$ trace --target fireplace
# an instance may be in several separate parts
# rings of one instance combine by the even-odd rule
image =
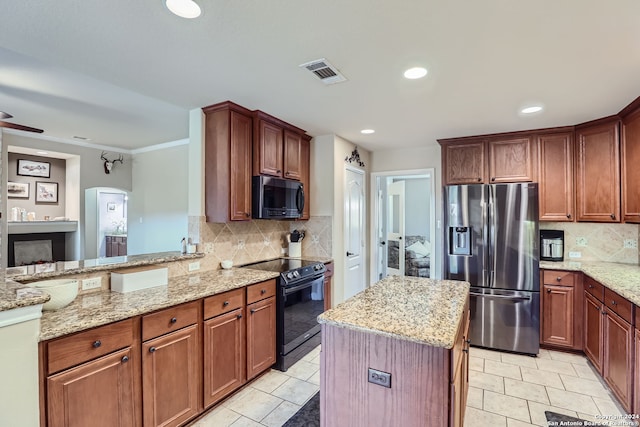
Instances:
[[[61,261],[65,261],[66,257],[65,232],[55,232],[53,233],[10,234],[8,240],[8,267],[12,267],[26,265],[41,263]]]

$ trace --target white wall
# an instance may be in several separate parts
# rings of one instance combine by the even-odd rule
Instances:
[[[181,239],[188,235],[189,184],[189,146],[186,142],[180,145],[134,154],[132,161],[133,165],[133,190],[129,195],[128,229],[127,250],[128,255],[181,250]]]
[[[418,148],[396,149],[376,151],[371,154],[371,163],[370,172],[398,171],[430,168],[434,168],[436,212],[436,225],[435,248],[442,254],[443,243],[442,234],[442,210],[441,155],[440,146],[434,142],[433,145]],[[433,278],[442,278],[442,263],[438,262],[435,266]],[[442,260],[442,255],[438,259]]]

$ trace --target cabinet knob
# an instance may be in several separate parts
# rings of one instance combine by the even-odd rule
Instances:
[[[472,340],[468,339],[464,341],[468,344],[472,343],[471,342],[471,341]]]
[[[243,213],[245,214],[245,217],[249,218],[250,216],[251,215],[247,212]]]
[[[588,287],[589,289],[593,289],[595,287],[593,285],[589,284]]]
[[[125,355],[125,356],[122,357],[121,362],[125,363],[126,362],[129,360],[129,357]]]
[[[559,275],[556,279],[559,283],[562,279]]]
[[[463,352],[468,353],[469,353],[469,349],[462,349]]]
[[[223,304],[224,307],[228,306],[230,302],[228,301],[224,301]]]
[[[92,346],[95,348],[99,348],[101,345],[101,341],[99,340],[97,340],[93,342]]]
[[[281,174],[281,170],[279,168],[276,172],[279,174],[280,172]]]
[[[285,175],[288,176],[290,175],[290,172],[285,172]]]
[[[612,300],[612,305],[617,305],[617,302],[614,300]]]
[[[610,216],[612,220],[615,220],[616,218],[615,214],[611,214]]]
[[[150,353],[155,353],[157,349],[155,348],[157,347],[151,347],[149,350]]]
[[[481,182],[482,180],[483,179],[479,177],[478,179],[477,177],[477,182]]]
[[[261,289],[261,293],[262,295],[266,294],[267,290],[265,289]]]
[[[237,317],[237,319],[241,319],[243,317],[242,314],[238,314]]]
[[[495,176],[494,178],[493,176],[491,179],[492,182],[495,182],[496,180]]]
[[[172,324],[175,324],[177,322],[177,318],[176,317],[172,317],[170,320],[171,325]]]
[[[253,314],[257,311],[254,309],[250,309],[250,313]]]
[[[571,217],[571,214],[567,214],[566,217],[569,219],[571,219],[572,215]]]
[[[547,293],[551,293],[551,289],[547,289]]]

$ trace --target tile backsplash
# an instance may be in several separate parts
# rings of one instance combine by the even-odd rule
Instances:
[[[640,233],[640,225],[632,224],[586,223],[563,223],[541,222],[540,229],[564,230],[564,261],[572,260],[579,261],[601,261],[634,264],[638,264],[639,260],[638,249],[638,240]],[[569,258],[569,252],[580,252],[581,258]]]
[[[201,261],[201,269],[206,270],[219,269],[221,260],[232,260],[234,265],[238,265],[285,256],[288,248],[287,234],[296,229],[305,232],[305,237],[302,242],[302,257],[331,257],[332,218],[328,216],[311,217],[308,221],[293,221],[257,220],[225,223],[207,223],[205,217],[195,216],[189,216],[189,237],[198,244],[198,250],[205,253],[205,257]]]

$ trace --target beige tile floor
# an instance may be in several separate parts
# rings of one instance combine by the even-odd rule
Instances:
[[[538,358],[475,348],[470,349],[470,384],[464,427],[520,427],[548,425],[544,414],[546,410],[594,421],[598,415],[614,415],[623,413],[609,390],[583,356],[541,349]],[[319,390],[319,358],[320,346],[284,373],[273,370],[260,378],[192,424],[192,427],[204,427],[281,426],[310,398]]]

